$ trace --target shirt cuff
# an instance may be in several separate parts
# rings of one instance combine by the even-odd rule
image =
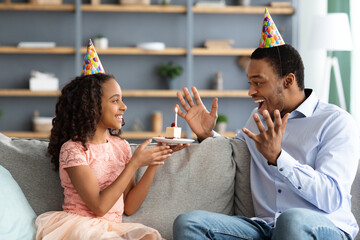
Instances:
[[[222,136],[213,130],[212,130],[213,136],[212,137],[219,137],[219,136]],[[197,140],[200,143],[204,140],[201,140],[198,137]],[[205,140],[205,139],[204,139]]]
[[[222,135],[213,130],[212,133],[213,133],[213,137],[217,137],[222,136]]]
[[[281,153],[277,160],[277,168],[281,175],[282,175],[287,178],[293,173],[293,169],[298,162],[297,160],[296,160],[290,155],[285,151],[282,149]]]

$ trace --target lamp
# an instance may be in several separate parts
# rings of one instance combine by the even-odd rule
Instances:
[[[339,65],[337,57],[333,56],[333,51],[352,51],[352,40],[349,23],[348,16],[346,13],[330,13],[324,16],[315,16],[314,19],[310,36],[312,41],[309,43],[309,47],[315,49],[322,49],[327,51],[328,55],[325,63],[324,80],[323,91],[321,95],[321,99],[326,102],[328,102],[329,95],[331,71],[332,67],[334,68],[335,81],[340,104],[343,109],[346,109],[345,97],[344,94]]]

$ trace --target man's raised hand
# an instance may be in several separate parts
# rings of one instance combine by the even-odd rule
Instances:
[[[258,114],[256,112],[253,116],[255,122],[259,130],[259,134],[254,134],[249,130],[245,128],[242,129],[245,134],[250,138],[255,141],[256,146],[258,150],[267,160],[269,164],[276,165],[277,158],[278,158],[281,152],[281,143],[283,135],[284,135],[287,122],[290,113],[285,114],[282,120],[278,109],[274,111],[274,123],[272,120],[268,111],[266,109],[263,113],[263,117],[267,126],[267,130],[263,125]]]
[[[216,123],[217,116],[218,100],[217,98],[213,99],[211,110],[209,113],[204,105],[196,88],[192,86],[192,91],[194,98],[195,104],[187,88],[184,88],[183,90],[185,98],[183,96],[180,92],[177,92],[177,96],[184,111],[184,113],[177,104],[178,112],[179,116],[185,119],[192,130],[196,134],[200,140],[213,136],[212,131]]]

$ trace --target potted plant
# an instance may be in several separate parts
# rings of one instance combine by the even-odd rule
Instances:
[[[228,122],[229,121],[227,116],[224,114],[218,114],[218,119],[217,117],[215,129],[218,132],[224,132],[226,131],[226,127]]]
[[[181,66],[176,64],[174,64],[171,62],[170,62],[166,64],[162,64],[157,67],[157,71],[160,76],[165,79],[166,82],[169,89],[174,89],[174,82],[173,80],[182,74],[183,70]]]
[[[171,1],[172,0],[159,0],[159,3],[162,5],[170,5]]]
[[[98,35],[94,40],[94,44],[96,48],[101,49],[107,49],[108,47],[108,38],[106,38],[106,37],[102,35]]]

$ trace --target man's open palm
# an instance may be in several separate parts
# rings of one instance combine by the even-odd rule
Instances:
[[[185,99],[180,92],[177,92],[177,96],[180,102],[180,103],[184,110],[184,113],[177,105],[179,116],[185,119],[192,130],[198,137],[198,138],[202,140],[212,135],[212,131],[215,125],[217,117],[217,97],[213,101],[211,111],[209,112],[204,105],[202,101],[196,88],[192,86],[192,90],[195,102],[193,101],[189,92],[187,88],[183,88]]]
[[[288,112],[285,116],[281,119],[279,110],[274,110],[274,123],[272,120],[267,110],[262,114],[267,126],[267,130],[262,123],[257,113],[253,117],[259,131],[259,134],[255,134],[249,130],[243,127],[243,132],[250,138],[254,141],[259,152],[267,159],[270,164],[275,165],[278,158],[281,152],[281,143],[285,130],[289,114]]]

